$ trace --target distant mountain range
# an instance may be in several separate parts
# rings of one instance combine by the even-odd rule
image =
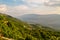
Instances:
[[[26,14],[20,17],[17,17],[20,19],[26,22],[31,23],[32,23],[36,24],[34,23],[39,24],[46,26],[49,26],[56,29],[60,29],[60,15],[58,14],[54,14],[44,15],[32,14]]]

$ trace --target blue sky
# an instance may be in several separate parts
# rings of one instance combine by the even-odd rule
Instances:
[[[21,0],[0,0],[0,4],[4,4],[12,6],[21,5],[25,3]]]
[[[19,16],[25,14],[38,14],[42,15],[49,14],[60,14],[60,0],[0,0],[0,12],[9,14],[13,16]]]

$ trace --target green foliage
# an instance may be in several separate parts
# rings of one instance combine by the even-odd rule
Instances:
[[[15,40],[60,40],[60,32],[58,32],[50,28],[42,26],[38,24],[30,24],[30,25],[24,22],[22,22],[22,21],[17,19],[5,14],[0,14],[0,36],[1,36],[14,39]],[[1,38],[1,40],[2,40],[2,39]]]

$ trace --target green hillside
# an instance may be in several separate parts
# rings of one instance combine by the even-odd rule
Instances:
[[[22,21],[17,19],[5,14],[0,14],[0,40],[7,40],[2,37],[4,37],[10,39],[14,40],[12,39],[17,40],[60,40],[60,32],[58,32],[53,29],[46,27],[36,24],[28,24]]]

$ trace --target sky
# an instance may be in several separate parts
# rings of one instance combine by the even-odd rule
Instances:
[[[60,14],[60,0],[0,0],[0,13],[3,13],[8,14],[12,16],[20,16],[26,14],[38,14],[42,15],[51,14]]]

